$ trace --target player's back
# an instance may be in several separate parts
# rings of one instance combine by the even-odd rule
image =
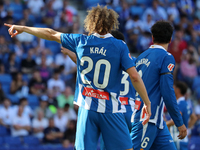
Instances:
[[[118,99],[120,88],[121,83],[122,69],[125,70],[133,66],[132,58],[127,54],[129,54],[128,49],[126,45],[123,41],[113,38],[111,34],[106,34],[105,36],[101,36],[97,34],[94,34],[90,36],[81,35],[77,34],[65,34],[65,39],[72,42],[67,42],[65,47],[75,52],[77,56],[77,82],[76,93],[78,96],[76,103],[80,106],[82,106],[88,109],[103,113],[108,112],[116,112],[122,107]]]
[[[160,46],[155,47],[151,46],[149,49],[144,52],[137,58],[136,63],[136,68],[138,72],[142,78],[147,90],[148,95],[151,102],[152,110],[152,114],[149,122],[155,123],[159,128],[163,128],[163,107],[164,105],[163,100],[161,95],[160,84],[160,76],[165,72],[163,68],[163,67],[166,62],[165,58],[169,56],[172,55],[165,50],[165,49]],[[135,116],[135,121],[137,121],[141,120],[141,110],[142,106],[141,104],[140,111],[139,109]],[[136,104],[140,104],[137,101],[140,100],[142,105],[143,103],[140,97],[138,98],[140,99],[136,98],[137,99]],[[174,69],[172,68],[171,68],[169,69]]]

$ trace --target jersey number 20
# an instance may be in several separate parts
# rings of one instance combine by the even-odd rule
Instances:
[[[97,61],[95,65],[94,71],[94,75],[93,82],[96,87],[99,88],[103,89],[107,87],[109,79],[110,74],[111,66],[110,62],[104,59],[101,59]],[[83,70],[82,69],[81,76],[82,82],[85,84],[91,84],[91,81],[90,81],[86,79],[85,78],[85,74],[89,73],[93,68],[94,64],[92,59],[89,57],[85,56],[81,58],[80,65],[83,66],[85,61],[88,62],[88,67]],[[102,84],[98,82],[99,78],[100,70],[101,65],[105,65],[105,69],[103,82]]]

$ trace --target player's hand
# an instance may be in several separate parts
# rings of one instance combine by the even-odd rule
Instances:
[[[9,27],[8,31],[11,36],[11,38],[12,38],[19,34],[23,32],[23,26],[15,25],[8,24],[4,23],[5,26]]]
[[[144,118],[145,116],[146,113],[146,117],[145,119],[142,123],[144,126],[147,122],[148,123],[149,120],[151,116],[151,103],[147,105],[145,103],[142,109],[142,118]]]
[[[182,126],[178,127],[179,133],[179,135],[177,137],[180,139],[184,139],[186,137],[187,133],[187,129],[184,124]]]
[[[61,51],[64,55],[68,55],[68,52],[71,51],[63,47],[61,47]]]

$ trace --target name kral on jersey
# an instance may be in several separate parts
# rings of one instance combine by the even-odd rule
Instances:
[[[105,47],[100,48],[98,47],[90,47],[90,52],[91,54],[95,53],[96,54],[100,54],[104,56],[106,56],[106,52],[107,50],[103,48]]]
[[[144,58],[142,59],[140,59],[136,64],[136,68],[140,65],[144,64],[148,67],[150,65],[150,61],[148,59]]]

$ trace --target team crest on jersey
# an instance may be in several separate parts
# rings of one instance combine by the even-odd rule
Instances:
[[[174,67],[174,64],[170,63],[167,68],[168,68],[169,71],[172,71]]]
[[[130,59],[132,59],[130,52],[128,55],[129,55]]]

